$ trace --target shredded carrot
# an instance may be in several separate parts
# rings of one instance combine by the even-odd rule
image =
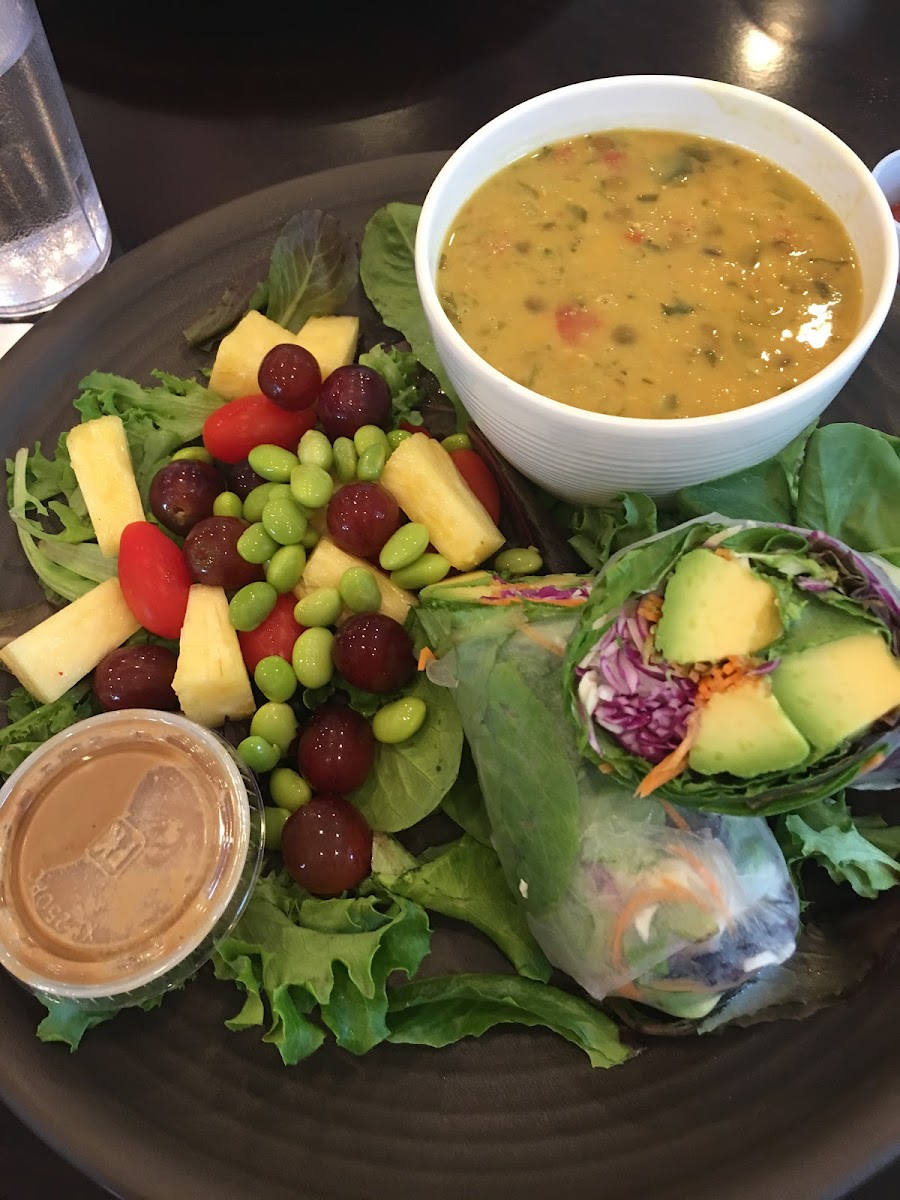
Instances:
[[[429,662],[435,660],[437,656],[434,653],[430,648],[426,646],[421,651],[418,658],[417,668],[420,672],[425,670]]]
[[[673,846],[671,850],[672,855],[679,858],[688,863],[703,882],[709,894],[715,902],[722,916],[730,929],[732,923],[725,897],[719,884],[714,875],[698,856],[684,846]]]
[[[611,995],[630,1000],[637,1001],[641,1001],[641,994],[637,988],[631,983],[626,982],[617,988]]]
[[[641,599],[637,608],[637,613],[651,624],[657,623],[662,615],[662,597],[656,593],[647,593]]]
[[[722,692],[744,682],[750,664],[748,659],[738,656],[730,656],[721,663],[712,665],[707,671],[699,672],[696,681],[698,685],[698,702],[702,704],[708,700],[714,693]]]
[[[860,774],[873,770],[882,764],[887,756],[884,752],[877,752],[863,764],[860,770]]]
[[[536,644],[551,653],[559,657],[563,657],[565,645],[566,644],[552,641],[539,634],[534,627],[524,622],[520,627],[521,631],[525,635]]]
[[[562,599],[543,599],[539,597],[516,596],[498,597],[488,595],[483,597],[481,602],[494,606],[502,607],[522,604],[524,599],[531,603],[545,603],[554,607],[582,607],[586,602],[585,598],[569,597]]]
[[[645,799],[659,787],[675,778],[686,768],[688,755],[696,737],[699,726],[699,709],[694,709],[688,720],[685,736],[676,748],[651,769],[637,787],[635,795]]]
[[[672,804],[667,801],[663,800],[661,804],[673,826],[684,831],[690,831],[690,826],[686,819],[682,816]]]
[[[649,887],[633,893],[616,917],[611,940],[611,957],[614,965],[621,966],[623,962],[623,941],[628,928],[640,912],[652,904],[686,902],[706,907],[688,888],[669,880],[666,886]]]
[[[730,560],[734,557],[731,551],[723,547],[718,547],[712,552],[717,556],[726,560]]]

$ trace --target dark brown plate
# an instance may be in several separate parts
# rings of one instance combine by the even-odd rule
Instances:
[[[360,1060],[328,1047],[297,1068],[287,1069],[256,1033],[232,1034],[221,1023],[241,1005],[236,991],[205,976],[150,1014],[130,1013],[89,1034],[77,1055],[34,1039],[40,1006],[7,977],[0,978],[0,1095],[30,1126],[83,1170],[122,1196],[202,1200],[382,1200],[544,1200],[548,1193],[576,1200],[815,1200],[840,1195],[900,1151],[900,1046],[896,1016],[900,971],[893,971],[850,1000],[810,1019],[658,1046],[612,1071],[592,1070],[581,1053],[547,1033],[506,1030],[439,1051],[382,1046]],[[420,200],[444,156],[429,154],[333,170],[271,188],[189,222],[125,257],[48,316],[0,365],[0,445],[5,455],[40,438],[48,442],[73,421],[70,405],[80,379],[94,367],[145,379],[153,366],[187,374],[203,363],[182,341],[180,329],[219,297],[227,281],[258,278],[279,225],[295,211],[310,204],[332,211],[355,233],[386,199]],[[878,342],[831,416],[861,420],[898,432],[900,314],[895,310]],[[494,951],[459,927],[436,935],[431,971],[499,968]],[[2,531],[3,607],[35,599],[36,589],[9,524]]]

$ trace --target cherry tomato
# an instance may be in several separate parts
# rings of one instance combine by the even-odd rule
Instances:
[[[557,332],[562,340],[571,345],[578,344],[584,337],[593,332],[601,325],[600,318],[586,309],[573,305],[561,305],[556,309],[555,318]]]
[[[421,433],[428,437],[432,436],[426,428],[422,425],[415,425],[407,421],[400,421],[398,427],[399,428],[411,434],[417,433]]]
[[[279,596],[269,616],[254,630],[238,633],[242,655],[248,671],[252,674],[261,659],[276,654],[290,662],[294,643],[305,628],[294,619],[293,612],[297,600],[290,592]]]
[[[314,426],[316,418],[314,410],[287,411],[260,394],[238,398],[223,405],[208,417],[203,426],[203,443],[214,458],[226,463],[233,464],[245,459],[254,446],[270,443],[295,452],[301,436]]]
[[[498,484],[492,472],[484,460],[475,450],[462,449],[451,452],[451,457],[458,471],[470,489],[481,503],[495,525],[500,521],[501,499]]]
[[[182,550],[159,528],[145,520],[126,525],[121,536],[118,561],[118,578],[125,601],[135,617],[144,628],[160,637],[176,639],[181,631],[192,581]]]

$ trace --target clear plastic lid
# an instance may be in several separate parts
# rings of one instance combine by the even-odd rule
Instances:
[[[50,739],[15,771],[0,792],[0,963],[31,989],[60,998],[95,999],[139,991],[155,980],[171,986],[171,973],[189,963],[199,948],[212,949],[211,939],[235,922],[255,878],[261,846],[252,834],[254,805],[258,832],[258,791],[244,776],[229,747],[215,735],[180,716],[148,710],[129,710],[87,719]]]

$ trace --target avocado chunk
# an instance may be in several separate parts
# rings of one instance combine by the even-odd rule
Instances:
[[[876,720],[900,705],[900,665],[881,636],[874,631],[847,637],[785,656],[770,676],[772,690],[785,712],[818,751],[825,753],[866,730]]]
[[[715,662],[730,656],[749,655],[775,641],[784,632],[774,588],[739,561],[725,558],[706,548],[691,550],[681,558],[667,584],[663,600],[662,615],[656,628],[656,646],[668,661],[676,663]]]
[[[764,679],[749,679],[728,690],[713,694],[700,711],[699,730],[689,754],[689,766],[700,774],[709,775],[725,772],[741,778],[751,778],[765,773],[789,769],[804,761],[810,751],[810,745],[785,713]]]

